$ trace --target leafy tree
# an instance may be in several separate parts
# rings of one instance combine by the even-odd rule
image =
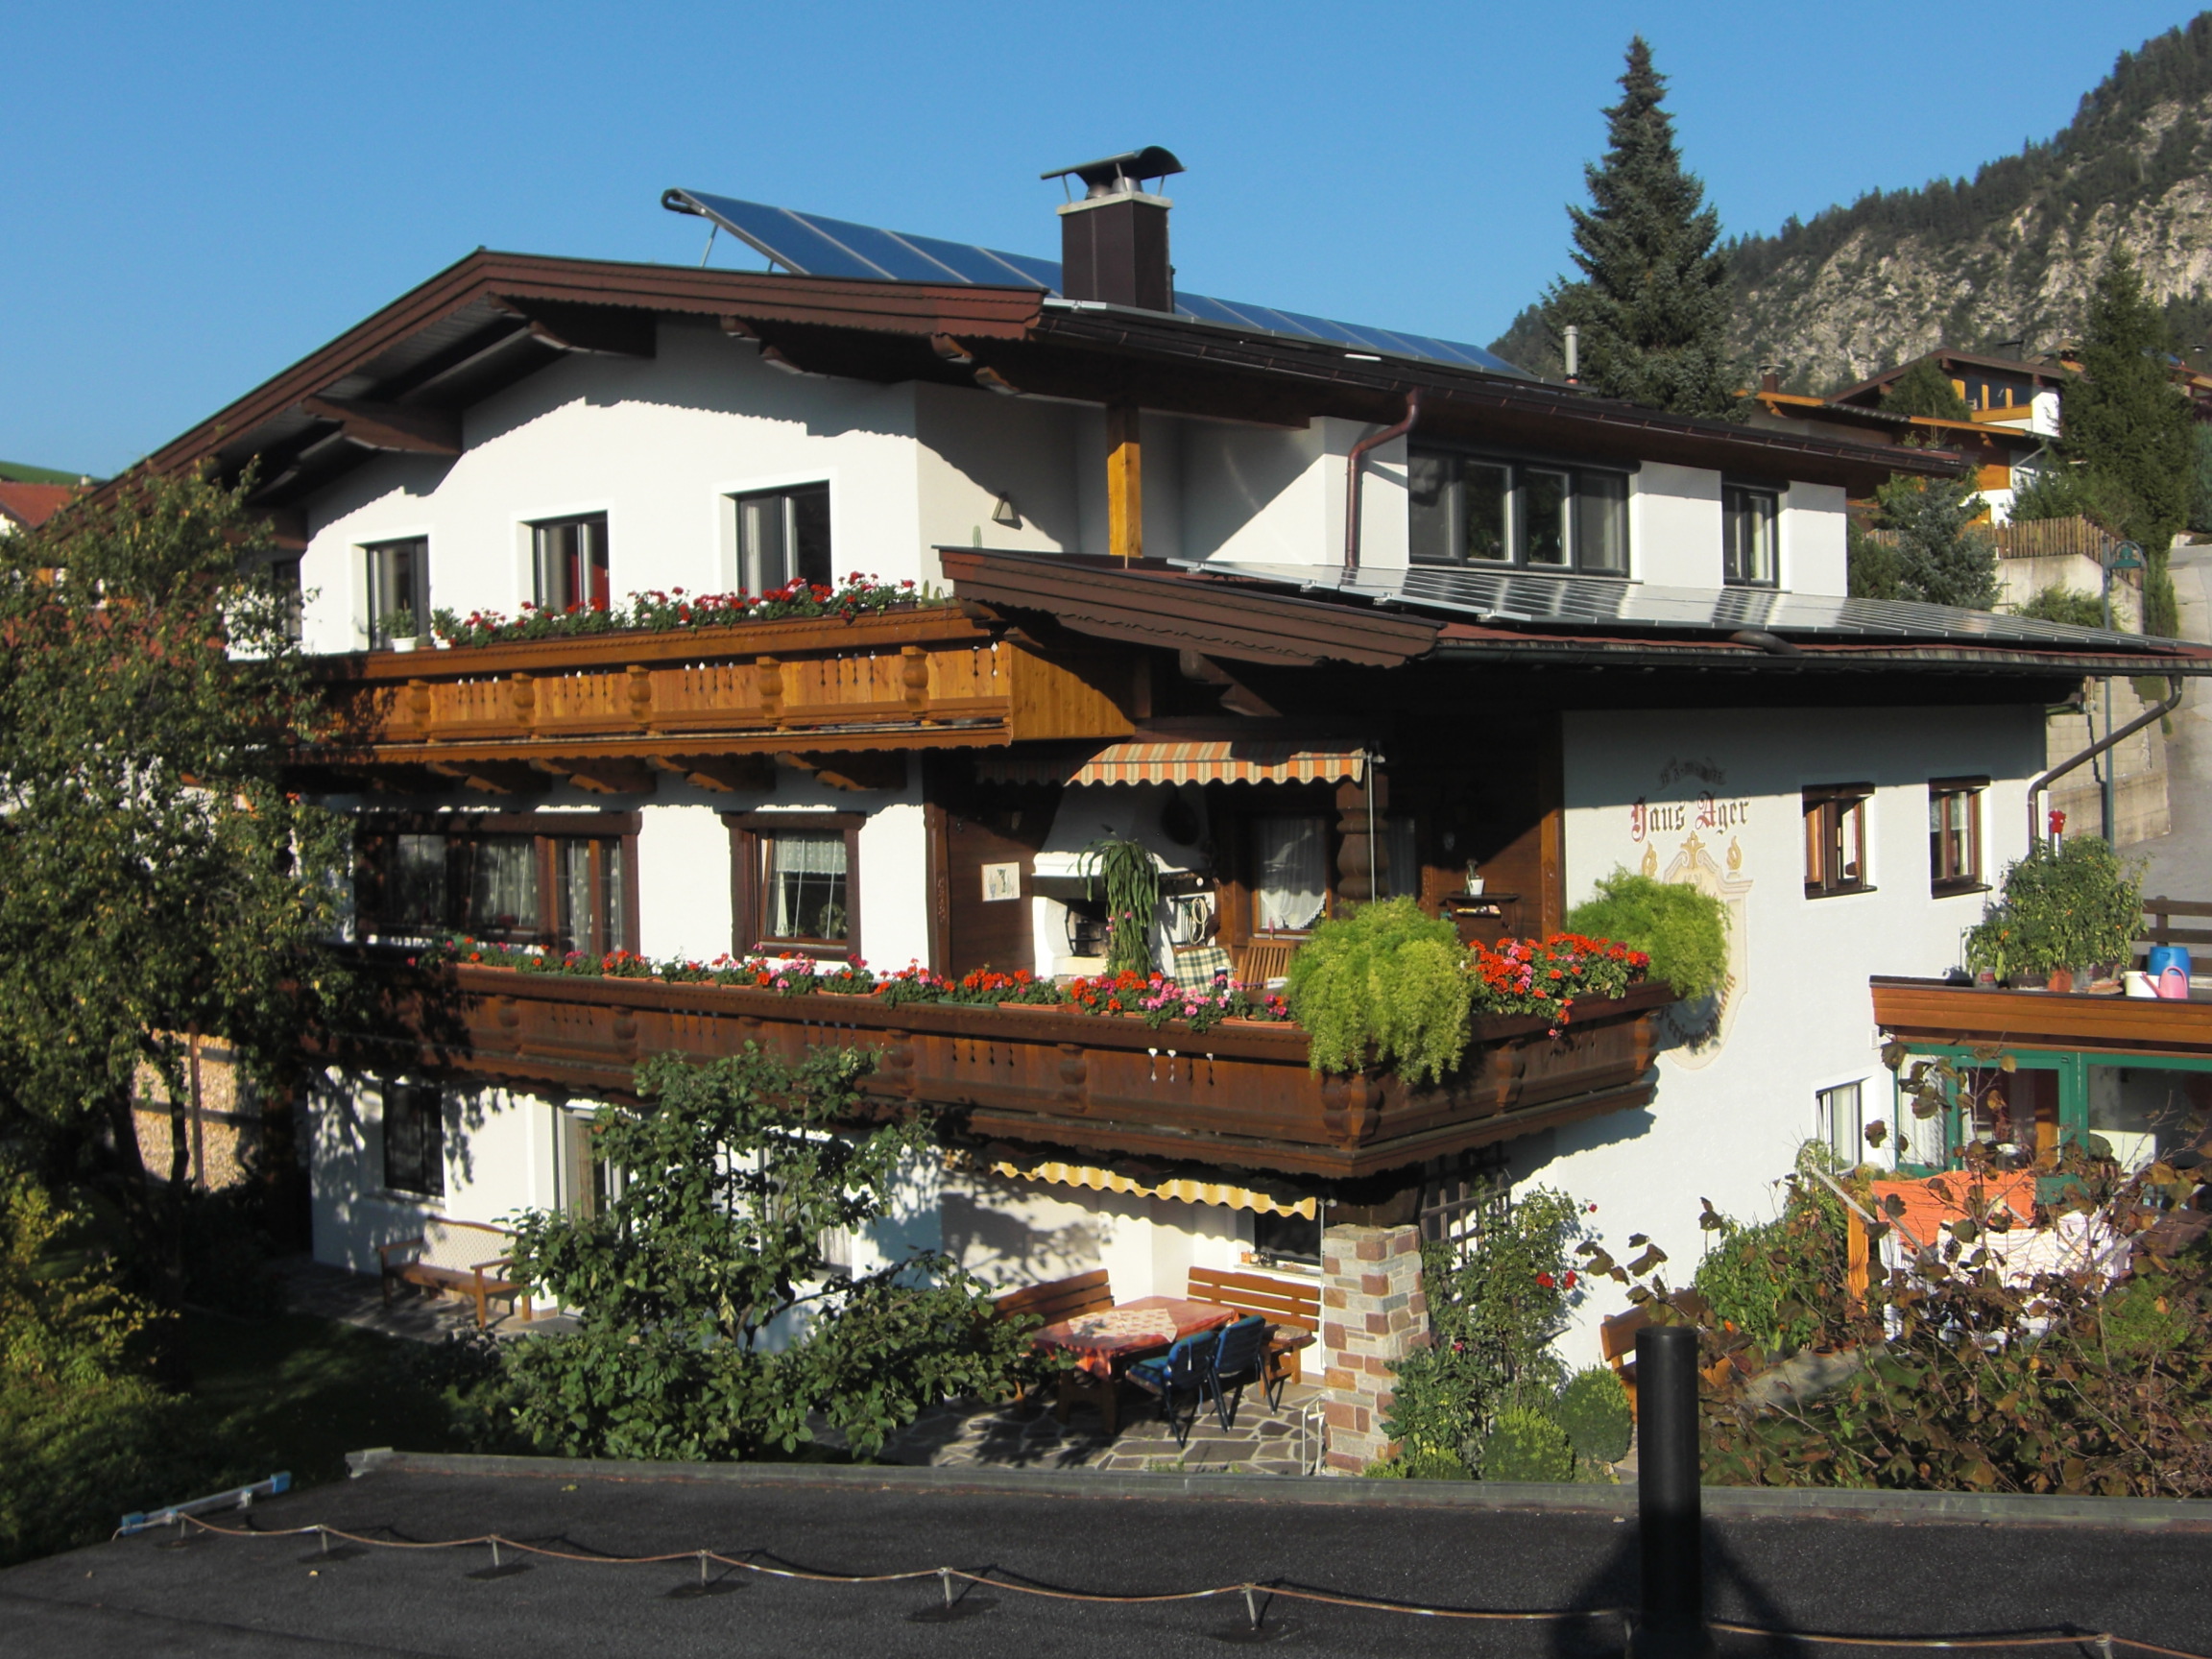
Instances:
[[[287,792],[280,771],[294,741],[315,720],[318,701],[287,635],[289,598],[267,576],[268,534],[235,492],[198,477],[147,477],[0,542],[0,781],[10,806],[0,830],[0,1122],[72,1174],[108,1157],[133,1239],[172,1298],[180,1283],[187,1143],[181,1058],[188,1031],[221,1033],[249,1071],[275,1081],[295,1062],[302,1011],[338,984],[323,943],[335,929],[348,842],[344,822]],[[166,1200],[154,1190],[141,1153],[132,1099],[144,1069],[163,1078],[172,1106]]]
[[[1960,421],[1970,420],[1971,409],[1934,357],[1923,357],[1912,362],[1882,395],[1880,405],[1884,411],[1898,415],[1930,417]]]
[[[856,1133],[844,1128],[867,1116],[857,1083],[875,1065],[872,1053],[822,1047],[789,1067],[749,1044],[745,1052],[701,1067],[662,1054],[637,1068],[643,1113],[604,1108],[593,1122],[593,1159],[622,1172],[619,1193],[596,1215],[539,1212],[522,1218],[514,1260],[521,1277],[578,1311],[577,1331],[513,1345],[508,1354],[518,1427],[539,1443],[570,1455],[662,1459],[740,1459],[809,1439],[808,1415],[817,1410],[865,1455],[940,1397],[1003,1392],[1025,1362],[1026,1333],[993,1315],[983,1287],[943,1256],[926,1253],[864,1275],[830,1265],[824,1236],[884,1215],[903,1164],[930,1144],[926,1125],[911,1120]]]
[[[1994,606],[1999,594],[1995,542],[1975,524],[1984,511],[1971,478],[1930,480],[1898,476],[1877,489],[1880,526],[1897,533],[1895,598],[1986,611]]]
[[[2061,391],[2064,450],[2090,473],[2126,496],[2126,517],[2117,529],[2155,557],[2154,568],[2163,570],[2165,550],[2186,521],[2192,502],[2197,444],[2189,401],[2171,380],[2169,357],[2172,342],[2160,311],[2146,299],[2139,274],[2125,246],[2114,246],[2099,276],[2091,297],[2081,356],[2083,375]]]
[[[1568,324],[1579,327],[1580,375],[1599,392],[1646,406],[1695,415],[1726,415],[1735,405],[1735,380],[1726,342],[1731,307],[1727,262],[1714,248],[1719,231],[1717,211],[1704,204],[1701,180],[1683,170],[1669,113],[1662,108],[1666,81],[1652,67],[1649,46],[1638,36],[1629,44],[1621,103],[1607,108],[1608,147],[1603,162],[1585,168],[1592,207],[1569,207],[1580,281],[1555,283],[1546,298],[1547,321],[1556,343]]]

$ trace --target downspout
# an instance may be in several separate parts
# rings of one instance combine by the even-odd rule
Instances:
[[[1418,421],[1422,395],[1417,388],[1406,394],[1407,414],[1397,423],[1355,444],[1348,456],[1347,493],[1347,515],[1344,553],[1344,577],[1348,581],[1357,576],[1359,565],[1363,459],[1367,451],[1410,433]]]
[[[2038,799],[2053,781],[2109,750],[2123,740],[2173,711],[2182,700],[2184,683],[2180,677],[2169,675],[2168,680],[2171,695],[2124,727],[2108,733],[2105,736],[2034,780],[2029,786],[2027,800],[2029,836],[2028,847],[2032,853],[2041,841],[2043,830]]]

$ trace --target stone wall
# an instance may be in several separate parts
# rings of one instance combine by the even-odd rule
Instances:
[[[1330,1472],[1356,1475],[1371,1461],[1396,1455],[1396,1445],[1382,1431],[1391,1401],[1394,1363],[1428,1341],[1427,1309],[1421,1282],[1420,1234],[1414,1226],[1371,1227],[1343,1225],[1328,1227],[1323,1239],[1322,1336],[1327,1449],[1324,1465]]]

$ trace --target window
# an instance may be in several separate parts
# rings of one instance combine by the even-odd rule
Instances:
[[[297,556],[273,559],[267,566],[269,577],[282,610],[284,637],[297,644],[303,637],[303,619],[302,559]],[[423,601],[426,607],[428,595],[424,592]]]
[[[1873,792],[1870,784],[1822,785],[1802,792],[1806,846],[1805,893],[1810,898],[1869,890],[1865,862],[1864,806]]]
[[[607,610],[611,599],[608,522],[605,515],[590,515],[532,525],[536,601],[540,609],[560,613],[575,610]]]
[[[364,549],[367,563],[370,640],[372,647],[388,646],[395,637],[414,637],[428,629],[430,613],[427,539],[416,538],[370,545]]]
[[[427,1197],[443,1197],[444,1104],[442,1091],[438,1086],[387,1080],[381,1085],[383,1132],[384,1185],[388,1190]]]
[[[1398,897],[1410,897],[1418,901],[1422,895],[1422,870],[1416,821],[1409,817],[1387,817],[1377,823],[1376,843],[1377,866],[1374,897],[1378,900]]]
[[[1988,779],[1934,780],[1929,786],[1930,868],[1933,892],[1938,896],[1987,890],[1982,871],[1981,827],[1982,804]]]
[[[746,592],[759,594],[794,582],[824,586],[833,585],[829,486],[822,484],[779,491],[756,493],[734,497],[739,586]]]
[[[1320,1267],[1323,1225],[1318,1214],[1311,1217],[1291,1214],[1255,1211],[1253,1217],[1255,1254],[1268,1265],[1291,1263]]]
[[[1627,479],[1623,474],[1414,450],[1408,459],[1410,557],[1415,564],[1492,566],[1622,575],[1627,572]]]
[[[1323,917],[1329,897],[1328,875],[1329,818],[1317,816],[1265,817],[1252,820],[1253,933],[1305,932]]]
[[[1862,1084],[1856,1082],[1815,1092],[1816,1137],[1829,1147],[1837,1168],[1852,1168],[1866,1161],[1868,1153],[1863,1138]]]
[[[482,939],[599,955],[635,948],[634,841],[637,819],[629,813],[427,815],[367,821],[362,848],[361,913],[376,933],[405,939],[455,931]]]
[[[1777,529],[1780,495],[1774,491],[1737,485],[1723,485],[1724,581],[1731,585],[1774,586],[1777,581]]]
[[[781,955],[845,956],[858,942],[857,836],[864,816],[854,813],[747,813],[730,815],[736,876],[737,954],[758,951]]]

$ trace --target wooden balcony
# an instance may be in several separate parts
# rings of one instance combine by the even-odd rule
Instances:
[[[1925,1046],[1993,1046],[1998,1048],[2128,1053],[2212,1059],[2212,1000],[2169,1000],[1959,986],[1936,980],[1879,977],[1870,980],[1876,1025],[1904,1042]]]
[[[1479,1017],[1464,1068],[1441,1087],[1413,1088],[1392,1075],[1318,1076],[1310,1070],[1307,1035],[1295,1025],[1227,1022],[1203,1034],[1046,1007],[888,1006],[871,997],[797,997],[705,985],[573,977],[477,967],[404,968],[397,958],[375,958],[383,1006],[375,1032],[323,1033],[309,1042],[318,1058],[366,1069],[406,1066],[596,1099],[628,1100],[636,1063],[664,1050],[705,1060],[739,1051],[748,1041],[794,1059],[815,1045],[847,1044],[877,1049],[879,1068],[866,1086],[887,1110],[913,1103],[946,1110],[962,1138],[1276,1172],[1321,1180],[1360,1178],[1554,1125],[1648,1104],[1654,1092],[1654,1013],[1671,998],[1665,985],[1639,986],[1620,1000],[1582,1003],[1557,1040],[1539,1017]]]
[[[650,768],[716,777],[709,757],[997,745],[1037,738],[1109,738],[1129,734],[1129,663],[1079,651],[1048,651],[1005,626],[981,623],[950,606],[855,617],[802,619],[660,632],[639,631],[406,653],[380,651],[323,661],[337,727],[316,759],[326,764],[421,767],[500,790],[501,768],[565,775],[604,793],[650,786]]]

